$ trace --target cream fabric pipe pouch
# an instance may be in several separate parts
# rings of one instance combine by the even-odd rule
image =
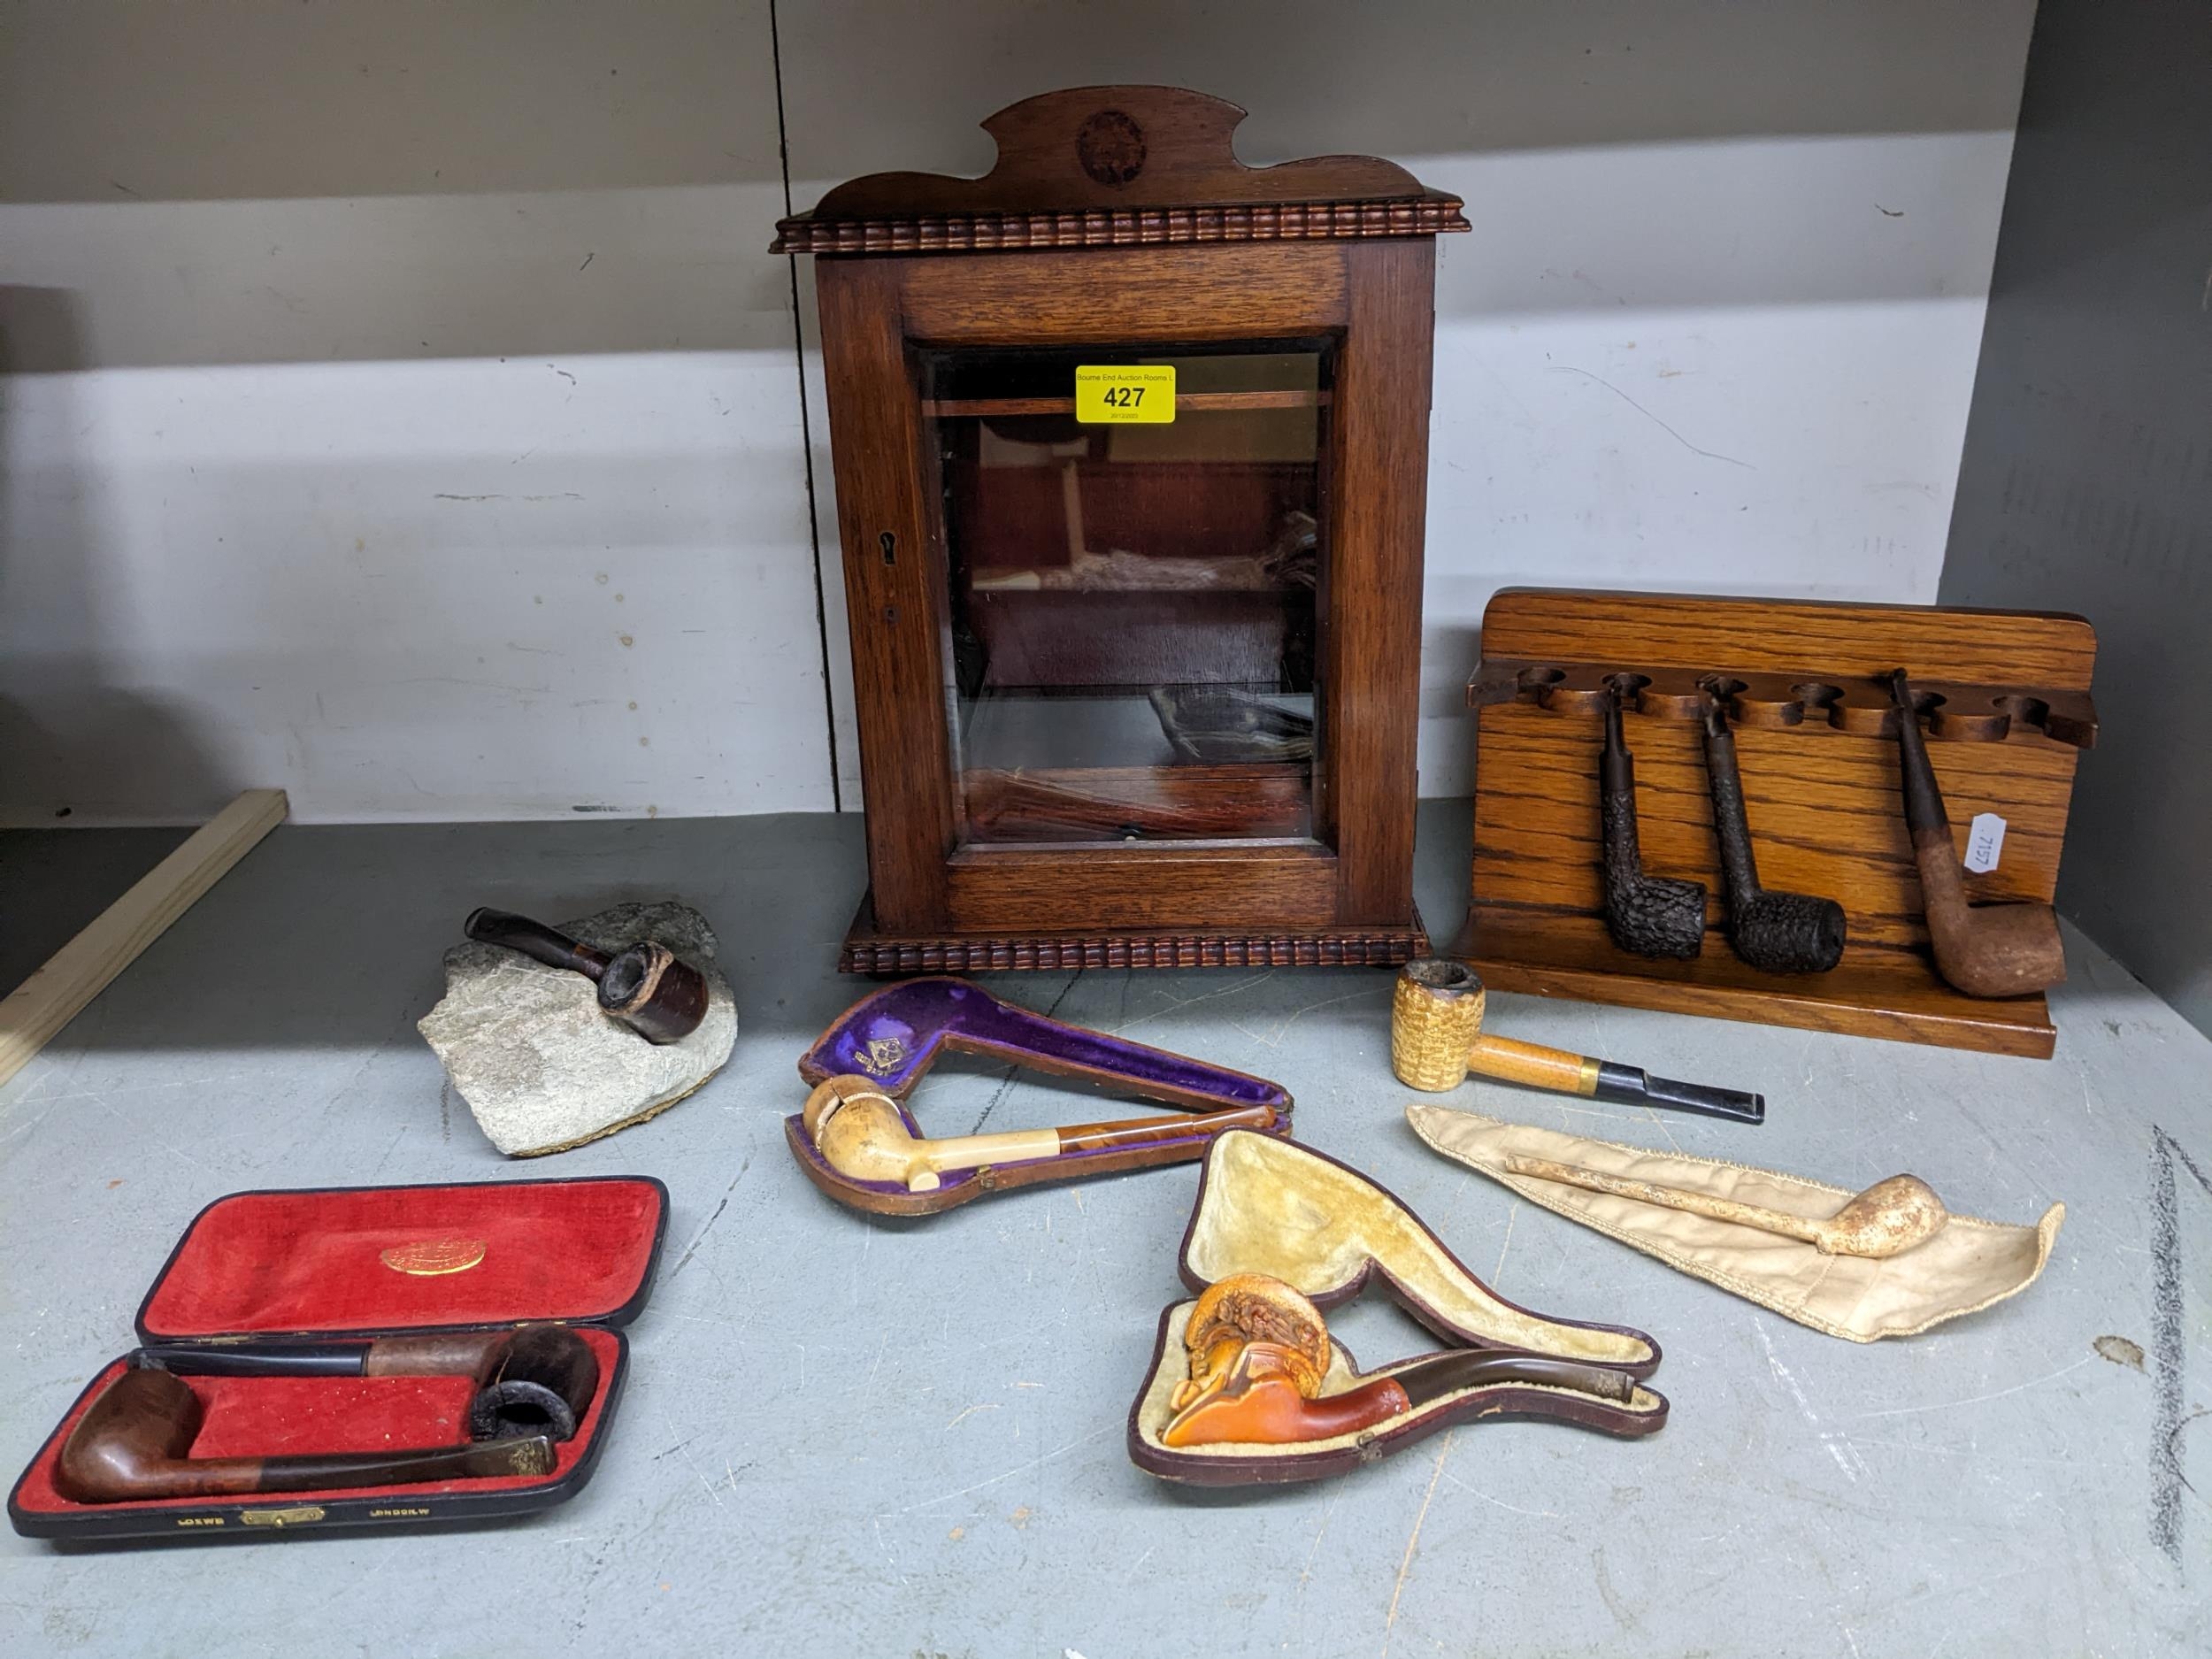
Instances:
[[[1434,1150],[1495,1179],[1531,1202],[1581,1223],[1686,1272],[1825,1333],[1859,1342],[1916,1333],[2015,1295],[2035,1281],[2045,1266],[2064,1217],[2064,1204],[2054,1202],[2033,1226],[2006,1225],[1955,1214],[1934,1238],[1886,1261],[1823,1254],[1810,1243],[1503,1170],[1509,1156],[1549,1159],[1620,1177],[1711,1194],[1811,1218],[1829,1217],[1853,1194],[1824,1183],[1720,1161],[1647,1150],[1414,1102],[1405,1109],[1411,1128]]]

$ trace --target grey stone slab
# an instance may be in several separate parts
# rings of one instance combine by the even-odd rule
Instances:
[[[1000,1655],[1705,1653],[1717,1655],[2201,1653],[2212,1639],[2212,1045],[2076,933],[2048,1064],[1519,997],[1496,997],[1487,1025],[1683,1077],[1764,1089],[1770,1121],[1755,1131],[1474,1082],[1439,1101],[1579,1132],[1770,1164],[1855,1187],[1909,1167],[1964,1212],[2029,1221],[2055,1197],[2070,1210],[2049,1271],[2024,1296],[1919,1338],[1858,1348],[1805,1330],[1527,1205],[1416,1141],[1387,1064],[1388,973],[1374,971],[1007,976],[1002,995],[1284,1081],[1297,1095],[1298,1134],[1392,1187],[1507,1297],[1553,1314],[1634,1324],[1662,1341],[1670,1425],[1637,1444],[1535,1423],[1468,1425],[1352,1478],[1316,1487],[1194,1497],[1140,1473],[1122,1447],[1196,1180],[1187,1168],[984,1201],[921,1223],[872,1222],[822,1199],[789,1164],[780,1121],[802,1102],[795,1057],[864,985],[832,972],[835,944],[864,884],[857,818],[611,825],[280,829],[0,1094],[0,1245],[8,1338],[0,1347],[0,1455],[19,1464],[96,1367],[127,1347],[136,1302],[180,1229],[208,1199],[241,1187],[641,1171],[668,1181],[673,1210],[656,1297],[634,1328],[634,1379],[597,1479],[573,1503],[520,1525],[434,1535],[305,1535],[249,1547],[74,1550],[0,1537],[0,1649],[10,1653],[740,1654]],[[555,916],[681,895],[715,926],[741,1015],[732,1064],[681,1109],[518,1171],[476,1133],[411,1025],[440,993],[439,956],[477,902]],[[944,1133],[1091,1116],[1063,1088],[968,1063],[925,1081],[915,1110]],[[1464,898],[1465,808],[1424,809],[1424,912],[1448,937]],[[1394,1308],[1363,1301],[1333,1323],[1370,1363],[1423,1342]]]
[[[704,976],[707,1004],[697,1025],[677,1041],[653,1043],[601,1007],[596,983],[566,967],[552,968],[502,946],[470,941],[445,951],[446,994],[417,1026],[442,1063],[450,1084],[493,1144],[509,1156],[534,1156],[571,1149],[586,1141],[633,1125],[687,1098],[723,1067],[733,1049],[737,1022],[733,995],[715,963],[717,941],[703,917],[686,904],[668,901],[656,904],[623,903],[593,916],[555,925],[568,937],[611,954],[649,938]]]

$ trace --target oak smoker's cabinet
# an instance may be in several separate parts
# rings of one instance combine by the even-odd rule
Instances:
[[[1113,87],[1059,91],[1019,103],[987,120],[999,160],[982,180],[892,173],[850,180],[780,227],[775,251],[814,255],[852,647],[872,886],[849,933],[840,966],[859,972],[1401,962],[1427,946],[1411,894],[1423,534],[1431,374],[1434,234],[1467,228],[1459,204],[1380,158],[1335,156],[1249,169],[1233,157],[1236,106],[1177,88]]]

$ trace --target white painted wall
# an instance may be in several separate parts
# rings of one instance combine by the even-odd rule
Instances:
[[[12,822],[188,820],[245,784],[283,784],[303,820],[724,813],[828,808],[832,795],[787,265],[764,253],[783,204],[765,5],[681,0],[622,5],[387,0],[332,5],[70,2],[0,10],[0,330],[13,373],[0,385],[0,816]]]
[[[0,12],[0,324],[15,372],[0,386],[0,820],[190,818],[243,782],[284,783],[303,818],[565,817],[576,809],[693,814],[826,807],[831,786],[787,266],[763,253],[783,201],[765,0],[444,5],[36,0]],[[1099,81],[1179,81],[1245,103],[1248,161],[1348,150],[1386,153],[1465,199],[1477,234],[1441,241],[1422,735],[1425,794],[1467,787],[1461,692],[1488,593],[1515,581],[1932,600],[1947,525],[2032,2],[1802,4],[1299,4],[942,6],[819,0],[779,18],[794,200],[859,171],[987,168],[981,116],[1032,91]],[[843,796],[856,799],[849,684],[818,362],[807,366]]]

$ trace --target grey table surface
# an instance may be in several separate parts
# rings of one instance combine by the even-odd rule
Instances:
[[[1523,1421],[1460,1427],[1349,1478],[1317,1486],[1192,1496],[1141,1473],[1123,1442],[1197,1179],[1185,1167],[987,1200],[918,1224],[873,1222],[822,1199],[790,1164],[780,1120],[800,1102],[795,1058],[864,985],[833,974],[834,947],[864,882],[856,817],[685,822],[279,829],[0,1093],[0,1456],[26,1461],[91,1374],[129,1345],[135,1305],[181,1229],[211,1198],[240,1188],[642,1172],[667,1182],[673,1209],[653,1301],[633,1328],[632,1379],[597,1476],[570,1504],[511,1525],[419,1534],[303,1533],[244,1544],[88,1548],[0,1537],[0,1651],[30,1653],[1042,1655],[1897,1655],[2204,1653],[2212,1644],[2212,1045],[2077,933],[2047,1064],[1520,997],[1494,998],[1488,1028],[1770,1095],[1770,1122],[1756,1131],[1475,1082],[1438,1100],[1508,1118],[1786,1168],[1853,1187],[1909,1167],[1964,1213],[2030,1222],[2056,1198],[2070,1210],[2047,1275],[2022,1297],[1917,1338],[1860,1348],[1802,1328],[1538,1210],[1419,1145],[1386,1062],[1390,976],[1378,970],[1009,976],[994,988],[1061,1016],[1280,1079],[1297,1097],[1297,1134],[1393,1187],[1505,1296],[1554,1315],[1639,1325],[1662,1341],[1671,1423],[1636,1443]],[[700,1094],[651,1123],[552,1159],[509,1164],[485,1142],[412,1026],[440,993],[439,954],[479,902],[552,916],[675,895],[717,926],[744,1023],[732,1064]],[[127,881],[149,838],[0,836],[0,932],[39,933]],[[927,1079],[916,1110],[940,1133],[1070,1120],[1089,1111],[1050,1085],[970,1064]],[[1424,808],[1420,891],[1431,926],[1448,939],[1464,900],[1465,808]],[[1332,1322],[1367,1363],[1427,1346],[1402,1313],[1369,1296]]]

